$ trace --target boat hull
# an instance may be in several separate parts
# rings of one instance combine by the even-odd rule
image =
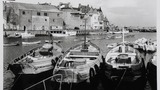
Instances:
[[[52,76],[52,73],[53,69],[37,74],[18,74],[15,78],[14,83],[16,83],[12,86],[11,90],[23,90],[33,85],[34,84],[35,84],[43,80],[44,79],[48,78],[48,77]],[[28,90],[43,90],[44,86],[43,88],[43,83],[42,83],[40,84],[39,84],[35,86]],[[49,82],[50,81],[45,81],[45,83]]]
[[[106,68],[102,68],[103,72],[101,79],[102,77],[102,84],[105,89],[110,90],[143,90],[146,84],[145,70],[146,69],[142,68],[136,71],[134,71],[130,68],[124,69],[114,69],[106,70]]]
[[[148,62],[147,67],[147,77],[150,85],[152,89],[153,90],[157,90],[157,68],[152,62]]]

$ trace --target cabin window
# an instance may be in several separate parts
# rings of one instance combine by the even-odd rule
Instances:
[[[44,16],[48,16],[48,14],[46,13],[44,13]]]
[[[40,16],[40,12],[37,12],[37,15]]]
[[[25,11],[22,11],[22,14],[25,15]]]
[[[28,18],[28,22],[31,22],[30,18],[29,20]]]
[[[59,17],[60,14],[58,12],[57,16]]]

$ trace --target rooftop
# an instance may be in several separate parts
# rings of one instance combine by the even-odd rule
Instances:
[[[49,12],[62,12],[59,10],[58,9],[56,6],[48,4],[30,4],[26,3],[12,2],[8,2],[10,3],[6,3],[6,5],[12,7],[16,9],[30,10],[42,11]]]

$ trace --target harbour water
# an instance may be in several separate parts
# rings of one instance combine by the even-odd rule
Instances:
[[[34,48],[42,45],[45,41],[46,40],[52,40],[50,39],[56,40],[60,40],[62,41],[61,44],[63,46],[63,50],[65,51],[70,47],[76,45],[78,43],[79,43],[83,42],[84,36],[78,36],[60,37],[54,37],[52,38],[48,36],[40,36],[42,37],[37,37],[30,39],[23,39],[19,38],[15,39],[10,39],[4,38],[4,43],[8,43],[15,42],[17,41],[21,43],[23,41],[37,41],[41,40],[43,42],[40,44],[24,46],[23,45],[17,46],[4,47],[3,50],[4,55],[3,53],[4,60],[3,58],[4,68],[4,83],[3,81],[4,86],[4,90],[10,90],[11,87],[14,83],[14,75],[11,73],[12,72],[7,70],[7,66],[10,61],[17,57]],[[108,53],[107,44],[118,42],[122,42],[122,39],[106,39],[108,35],[104,34],[106,35],[89,35],[86,37],[93,40],[90,41],[98,45],[101,49],[104,56]],[[143,37],[149,39],[156,40],[156,33],[141,33],[136,32],[132,33],[128,33],[135,36],[133,37],[131,37],[125,38],[125,41],[129,41],[131,42]],[[152,54],[146,54],[146,56],[144,56],[145,60],[145,64],[147,64],[148,60],[151,58]],[[144,90],[151,90],[147,82],[146,89]],[[143,55],[144,55],[143,51],[142,54]],[[100,90],[102,90],[101,88]]]

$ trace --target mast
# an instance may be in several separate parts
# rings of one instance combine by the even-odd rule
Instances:
[[[84,11],[85,15],[84,13],[85,26],[84,39],[84,44],[83,49],[87,49],[86,42],[86,23],[87,17],[85,17],[87,12],[87,8],[85,6],[85,13]]]
[[[124,46],[124,27],[122,30],[122,34],[123,40],[122,41]]]
[[[125,53],[125,49],[124,38],[124,27],[122,30],[122,36],[123,40],[122,38],[122,45],[123,43],[122,48],[122,53]]]

